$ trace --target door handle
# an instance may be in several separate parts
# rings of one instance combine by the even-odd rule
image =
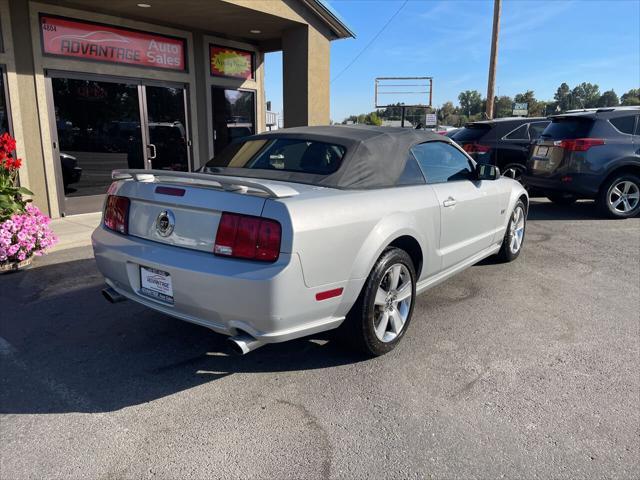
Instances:
[[[447,198],[449,199],[444,200],[443,204],[445,208],[446,207],[451,207],[457,204],[456,200],[452,197]]]
[[[148,144],[147,148],[148,147],[150,151],[149,157],[149,160],[155,159],[157,154],[156,147],[154,144]]]

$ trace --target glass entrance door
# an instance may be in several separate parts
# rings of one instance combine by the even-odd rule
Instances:
[[[186,93],[184,88],[146,85],[144,89],[146,104],[146,123],[148,131],[147,137],[148,141],[147,148],[147,167],[155,169],[189,171],[189,141],[186,118]]]
[[[214,156],[230,143],[235,140],[251,135],[255,133],[255,92],[247,90],[240,90],[228,89],[212,86],[213,138]]]
[[[111,182],[111,172],[115,169],[158,169],[188,171],[190,167],[190,144],[186,108],[186,90],[183,86],[145,85],[140,81],[120,81],[113,79],[52,76],[48,78],[52,109],[55,113],[56,132],[53,136],[53,149],[56,159],[58,190],[64,193],[60,195],[61,211],[66,215],[99,211],[102,207],[106,191]]]
[[[68,78],[52,78],[51,81],[57,132],[57,145],[54,141],[54,152],[57,156],[58,170],[64,192],[64,203],[62,210],[67,215],[101,210],[106,190],[111,182],[111,173],[113,169],[144,168],[144,162],[138,85],[133,84]]]

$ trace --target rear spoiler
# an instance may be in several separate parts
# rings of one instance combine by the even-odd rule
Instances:
[[[247,193],[251,190],[260,192],[274,198],[283,198],[298,195],[299,191],[286,185],[264,181],[247,180],[246,178],[211,174],[158,170],[130,169],[112,171],[112,180],[133,180],[139,182],[147,182],[151,183],[160,182],[187,184],[195,186],[221,189],[225,191],[240,193]]]

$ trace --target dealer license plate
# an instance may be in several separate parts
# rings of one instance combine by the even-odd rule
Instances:
[[[166,272],[142,266],[140,266],[141,290],[139,292],[145,295],[168,303],[173,303],[174,301],[171,275]]]

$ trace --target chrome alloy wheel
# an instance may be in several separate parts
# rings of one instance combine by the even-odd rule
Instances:
[[[608,201],[612,210],[619,213],[628,213],[635,209],[640,201],[640,190],[637,184],[627,180],[625,180],[616,184],[610,191]]]
[[[410,313],[413,288],[411,275],[406,266],[400,262],[388,268],[382,278],[377,290],[374,305],[374,327],[377,338],[384,343],[393,341],[402,331]]]
[[[520,249],[522,245],[525,227],[525,217],[524,210],[521,205],[518,205],[512,215],[509,226],[509,247],[512,254],[516,254]]]

